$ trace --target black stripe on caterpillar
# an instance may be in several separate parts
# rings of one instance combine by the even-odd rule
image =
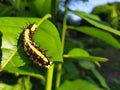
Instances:
[[[24,27],[23,35],[22,33],[23,39],[22,38],[23,41],[24,49],[29,57],[31,59],[37,64],[40,66],[42,66],[48,68],[49,68],[52,63],[50,60],[50,56],[49,58],[46,54],[46,51],[43,50],[37,46],[33,39],[33,36],[37,28],[37,25],[35,24],[32,24],[28,25],[25,29]]]

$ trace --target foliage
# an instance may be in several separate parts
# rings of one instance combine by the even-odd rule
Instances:
[[[120,16],[120,11],[119,13],[120,6],[119,8],[120,4],[119,2],[115,2],[115,3],[106,4],[104,5],[100,5],[94,8],[94,11],[93,9],[92,14],[98,15],[102,20],[107,22],[114,28],[119,30],[120,29],[119,25],[120,26],[119,18]]]
[[[9,82],[2,82],[5,80],[1,79],[0,82],[0,88],[3,90],[13,90],[17,88],[17,90],[21,90],[23,89],[28,90],[35,89],[36,86],[36,90],[40,89],[43,90],[79,90],[110,90],[110,89],[106,82],[104,78],[97,69],[96,66],[100,67],[101,66],[99,62],[106,62],[108,59],[104,57],[95,56],[90,54],[88,50],[78,44],[79,40],[75,42],[74,38],[72,39],[68,36],[66,39],[66,33],[69,31],[74,31],[78,32],[83,33],[87,36],[88,35],[92,37],[94,37],[101,41],[101,43],[106,43],[118,49],[120,48],[120,44],[116,38],[112,35],[120,36],[120,31],[117,30],[110,27],[107,23],[103,21],[98,17],[92,14],[88,14],[84,12],[71,10],[67,8],[67,0],[65,1],[64,6],[65,12],[64,10],[64,15],[62,19],[63,22],[61,22],[57,21],[57,13],[57,9],[59,2],[59,0],[48,0],[46,3],[46,0],[29,0],[31,1],[25,0],[19,0],[11,1],[13,0],[9,0],[1,3],[0,6],[1,11],[0,16],[9,16],[7,17],[0,17],[0,38],[1,54],[0,78],[5,74],[8,78],[11,73],[15,75],[14,77],[18,77],[15,83],[11,84],[15,80],[11,81],[7,80]],[[39,67],[32,62],[27,56],[23,49],[21,38],[21,33],[23,32],[23,28],[30,24],[30,23],[34,23],[36,24],[41,23],[39,26],[38,30],[35,32],[34,37],[34,41],[43,49],[47,49],[48,51],[47,52],[48,56],[52,56],[51,60],[53,63],[49,69],[44,69],[46,68]],[[67,13],[70,12],[80,17],[85,20],[89,23],[93,25],[94,26],[80,26],[68,25],[67,22]],[[53,17],[49,20],[44,20],[47,19],[47,14],[48,16],[50,12]],[[38,79],[36,81],[32,81],[34,77]],[[66,42],[71,39],[72,40],[68,43]],[[39,79],[39,83],[35,83],[38,81]],[[14,16],[15,17],[10,17],[10,16]],[[30,17],[34,17],[35,18],[30,18]]]
[[[23,89],[27,90],[31,90],[32,86],[32,85],[30,81],[30,77],[21,77],[23,78],[19,78],[18,82],[14,85],[4,84],[6,83],[0,83],[0,89],[3,90],[16,90],[16,88],[19,90],[23,90]]]

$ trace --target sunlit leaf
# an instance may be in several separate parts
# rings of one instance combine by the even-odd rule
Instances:
[[[71,49],[67,55],[64,55],[64,58],[71,58],[75,59],[79,60],[77,59],[82,60],[95,61],[102,61],[103,62],[109,60],[106,58],[98,57],[94,56],[90,56],[88,52],[82,49],[78,48],[73,48],[72,51]]]
[[[60,88],[56,89],[59,90],[105,90],[101,88],[100,88],[94,84],[91,83],[85,80],[77,79],[79,80],[71,81],[66,81],[62,84]]]
[[[34,18],[11,18],[3,17],[5,18],[0,18],[0,31],[2,34],[2,47],[1,45],[2,55],[1,68],[7,70],[7,71],[15,73],[28,74],[32,75],[34,73],[33,77],[36,73],[34,69],[28,66],[30,64],[31,60],[30,61],[23,49],[23,46],[21,45],[22,41],[20,37],[21,33],[23,32],[23,28],[27,26],[27,24],[34,23],[38,24],[37,23],[42,19]],[[57,61],[62,62],[61,45],[59,35],[56,28],[55,27],[52,23],[46,20],[41,24],[35,33],[34,38],[34,40],[42,49],[47,50],[48,50],[47,53],[48,56],[52,56],[51,61]],[[25,68],[26,66],[27,68],[27,69]]]
[[[120,31],[117,30],[112,28],[106,23],[98,19],[95,19],[97,18],[92,15],[93,14],[88,14],[84,12],[78,11],[70,11],[73,13],[79,16],[84,19],[91,24],[97,27],[107,31],[115,34],[120,36]]]
[[[94,37],[95,37],[113,46],[117,48],[120,48],[120,43],[116,40],[118,39],[116,39],[109,33],[93,27],[89,27],[85,26],[87,27],[69,27],[72,28],[74,30],[76,30],[91,36]]]

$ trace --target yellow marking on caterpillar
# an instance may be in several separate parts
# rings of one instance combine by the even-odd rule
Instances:
[[[34,23],[32,27],[31,26],[31,31],[35,31],[37,27],[36,23],[35,25]]]
[[[24,37],[25,41],[25,45],[27,43],[34,52],[39,56],[46,62],[48,62],[47,58],[39,51],[35,48],[34,47],[30,42],[31,42],[31,41],[29,37],[29,31],[30,33],[29,29],[26,29],[24,33],[25,33],[25,39]],[[33,29],[32,27],[31,31]]]
[[[27,42],[31,42],[29,36],[29,29],[26,29],[24,33],[25,33],[25,39],[24,37],[25,41],[25,45]]]
[[[28,42],[28,44],[32,50],[44,60],[44,61],[48,62],[47,58],[39,51],[35,48],[34,48],[33,44],[32,46],[30,42]]]

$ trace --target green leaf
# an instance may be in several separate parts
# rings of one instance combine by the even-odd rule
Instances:
[[[107,90],[111,90],[110,89],[105,80],[103,76],[94,68],[92,70],[93,73],[99,81],[101,85],[107,89]]]
[[[85,26],[87,27],[69,27],[72,28],[74,30],[76,30],[86,34],[97,38],[113,46],[117,48],[120,48],[120,43],[116,40],[118,39],[116,39],[109,33],[93,27],[89,27]]]
[[[120,31],[117,30],[112,28],[106,23],[93,16],[92,14],[88,14],[84,12],[78,11],[70,11],[73,13],[79,16],[90,23],[91,24],[97,27],[107,31],[115,34],[120,36]]]
[[[95,69],[95,67],[94,63],[87,61],[79,61],[80,66],[88,70],[92,70],[94,67]]]
[[[89,56],[89,53],[86,51],[82,49],[78,48],[73,48],[73,49],[69,51],[68,55],[73,56],[77,56],[75,57],[80,56]]]
[[[2,60],[1,65],[2,69],[4,69],[10,72],[17,73],[28,74],[28,76],[31,72],[31,75],[34,74],[33,77],[36,73],[32,67],[28,66],[31,61],[27,56],[23,49],[23,46],[21,46],[21,40],[20,35],[23,31],[23,28],[27,26],[26,23],[30,24],[31,23],[36,23],[36,24],[42,19],[36,18],[13,18],[3,17],[5,18],[0,18],[0,30],[3,36],[2,37],[2,44],[1,48],[2,52]],[[34,41],[43,49],[48,50],[47,53],[48,56],[52,56],[51,61],[55,62],[56,61],[62,62],[61,44],[60,41],[59,35],[56,28],[55,27],[52,23],[46,20],[41,24],[35,33],[34,37]],[[28,69],[24,68],[27,67]],[[18,41],[19,39],[19,43]],[[16,71],[13,71],[14,70]]]
[[[75,41],[70,39],[66,39],[65,42],[64,49],[64,53],[68,53],[71,49],[72,48],[76,47],[76,45]]]
[[[8,5],[6,5],[6,6],[1,3],[0,4],[0,16],[4,16],[9,15],[10,11],[14,8]]]
[[[31,90],[32,88],[31,81],[30,83],[30,78],[28,77],[26,78],[24,77],[19,79],[17,84],[13,85],[6,84],[4,83],[0,83],[0,90],[16,90],[17,87],[17,90]]]
[[[51,7],[51,0],[48,0],[46,3],[46,0],[35,0],[34,3],[33,3],[36,9],[40,16],[44,16],[45,14],[50,13],[51,9],[50,11]]]
[[[66,81],[62,84],[60,88],[56,89],[59,90],[89,90],[87,89],[92,90],[105,90],[101,88],[100,88],[97,86],[85,80],[77,79],[79,80],[71,81]]]
[[[110,89],[105,80],[103,76],[96,70],[95,66],[92,62],[86,61],[80,61],[79,63],[81,67],[82,67],[88,70],[91,70],[94,75],[98,80],[102,86],[106,88],[107,90],[111,90]]]
[[[70,51],[69,52],[67,55],[64,55],[65,58],[70,58],[83,60],[94,61],[102,61],[103,62],[109,60],[106,58],[98,57],[94,56],[90,56],[88,52],[82,49],[78,48],[75,48]]]
[[[19,86],[21,86],[20,90],[21,90],[21,88],[25,89],[26,90],[31,90],[32,88],[32,83],[30,81],[30,77],[23,77],[19,79],[18,82]]]
[[[80,74],[79,75],[79,71],[75,64],[71,62],[65,62],[64,61],[63,66],[65,70],[65,72],[62,77],[62,80],[71,80],[72,79],[73,80],[77,78],[79,78]]]
[[[46,14],[51,13],[51,10],[52,0],[46,0],[48,1],[44,0],[34,0],[34,1],[31,5],[35,6],[33,7],[40,16],[44,16]],[[58,8],[58,6],[59,0],[56,0],[55,4],[56,2],[57,6],[56,4],[56,8],[54,8],[54,10]],[[53,13],[53,12],[52,11],[52,13]]]

